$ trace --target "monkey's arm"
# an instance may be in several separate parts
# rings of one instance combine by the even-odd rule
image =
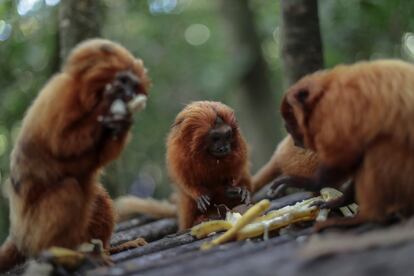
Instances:
[[[233,184],[226,187],[225,191],[226,195],[230,198],[240,198],[240,202],[242,203],[249,204],[251,203],[251,198],[252,184],[250,175],[246,170],[238,182]]]
[[[29,112],[28,117],[43,116],[38,114],[44,114],[43,118],[36,120],[39,124],[35,130],[49,129],[46,139],[53,154],[60,157],[67,157],[80,156],[92,148],[97,142],[102,132],[102,124],[98,122],[97,118],[108,110],[109,106],[109,101],[100,101],[95,104],[87,111],[80,107],[77,98],[76,89],[80,89],[70,77],[62,73],[52,79],[42,91],[35,103],[32,112]],[[56,90],[60,90],[57,96]],[[30,122],[30,118],[26,119]]]
[[[279,158],[277,150],[273,153],[273,154],[271,158],[268,163],[267,163],[253,176],[252,181],[252,191],[255,192],[257,191],[265,185],[269,183],[274,179],[279,176],[282,172],[280,167],[278,164],[278,160]]]
[[[211,203],[211,195],[209,191],[200,183],[201,184],[196,184],[195,185],[196,181],[193,182],[189,181],[185,181],[181,180],[183,181],[177,181],[176,184],[182,193],[186,195],[189,198],[193,199],[196,203],[198,209],[202,212],[206,212],[208,207]]]
[[[15,243],[9,238],[7,238],[7,239],[0,248],[0,273],[8,270],[20,263],[24,262],[26,258],[25,257],[18,249]]]
[[[298,176],[284,176],[280,177],[273,182],[271,189],[274,196],[275,196],[284,191],[289,187],[299,188],[304,189],[315,192],[319,192],[322,188],[327,187],[336,187],[340,184],[342,180],[346,179],[355,166],[359,165],[359,162],[350,167],[331,167],[325,166],[321,164],[318,169],[314,178],[310,178]],[[348,193],[353,194],[353,190]]]

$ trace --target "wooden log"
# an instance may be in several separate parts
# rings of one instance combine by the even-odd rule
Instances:
[[[197,239],[189,233],[174,235],[168,236],[162,239],[155,241],[144,246],[127,251],[116,254],[111,256],[112,260],[116,263],[125,261],[130,259],[135,258],[168,249],[176,247],[196,241]]]
[[[153,218],[147,216],[141,215],[126,221],[118,223],[115,228],[115,232],[119,232],[128,230],[136,227],[141,226],[150,222],[152,222],[156,220],[157,219]]]
[[[116,266],[108,268],[100,268],[89,272],[88,275],[112,275],[131,274],[168,275],[194,275],[194,271],[196,270],[214,267],[215,264],[221,264],[236,260],[242,256],[251,254],[292,240],[292,237],[284,236],[280,236],[265,242],[256,242],[260,240],[254,242],[238,241],[221,245],[213,249],[202,252],[199,248],[204,241],[202,240],[187,244],[182,245],[178,247],[147,255],[141,257],[117,264]],[[210,237],[205,240],[207,240],[215,237]]]
[[[154,241],[159,239],[165,236],[176,232],[178,228],[176,219],[169,218],[171,219],[163,219],[146,224],[140,227],[131,229],[124,231],[119,232],[114,234],[111,241],[111,246],[116,246],[123,243],[140,237],[144,239],[148,242]]]

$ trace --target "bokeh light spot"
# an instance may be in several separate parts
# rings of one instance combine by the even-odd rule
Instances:
[[[405,33],[402,40],[403,40],[403,47],[406,53],[412,58],[414,58],[414,33]]]
[[[5,20],[0,20],[0,41],[6,41],[10,36],[12,32],[12,26],[4,21]]]
[[[32,10],[35,10],[39,8],[39,6],[40,0],[20,0],[17,6],[17,10],[19,14],[19,15],[23,16],[25,15]]]
[[[7,139],[6,135],[2,134],[0,134],[0,156],[4,155],[6,153],[7,149],[8,142]]]
[[[149,9],[151,14],[169,13],[173,12],[177,5],[177,0],[150,0],[149,3]]]
[[[50,6],[54,6],[58,4],[60,1],[61,0],[45,0],[46,5]]]
[[[210,36],[210,32],[209,28],[205,25],[201,24],[191,24],[185,31],[185,40],[190,44],[194,46],[198,46],[203,44],[208,41],[208,40]]]

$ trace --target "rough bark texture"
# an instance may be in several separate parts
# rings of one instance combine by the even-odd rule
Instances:
[[[284,67],[285,85],[289,86],[305,75],[324,67],[323,53],[320,30],[319,23],[317,0],[281,0],[281,23],[282,29],[281,44],[282,58]]]
[[[59,9],[60,55],[61,61],[64,61],[66,57],[72,48],[81,41],[86,39],[100,36],[100,28],[103,18],[101,0],[61,0]]]
[[[254,14],[249,6],[249,1],[231,0],[221,1],[223,15],[230,28],[230,32],[234,37],[234,45],[230,59],[246,61],[241,70],[240,77],[240,83],[244,104],[248,115],[250,120],[250,124],[253,128],[253,133],[246,133],[248,140],[253,142],[253,152],[256,163],[263,163],[274,149],[277,133],[278,112],[278,107],[271,83],[269,79],[269,71],[261,49],[261,42],[255,26]]]
[[[142,238],[149,242],[160,239],[165,236],[176,232],[178,228],[176,219],[169,218],[171,219],[163,219],[153,222],[144,225],[140,227],[118,232],[113,235],[111,242],[111,246],[116,246],[131,240],[138,238]]]

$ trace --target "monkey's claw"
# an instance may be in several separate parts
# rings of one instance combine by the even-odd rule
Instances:
[[[281,184],[276,184],[278,185],[273,184],[270,188],[267,193],[269,197],[275,198],[281,196],[285,191],[287,187],[287,185],[283,183]]]
[[[211,200],[209,196],[207,195],[202,195],[196,199],[197,207],[202,213],[206,212],[208,207],[210,206]]]
[[[311,203],[309,207],[316,207],[320,209],[324,209],[331,208],[328,206],[328,202],[323,200],[317,200],[319,201],[314,201],[312,204]]]
[[[251,202],[250,197],[250,193],[247,189],[246,187],[242,187],[240,192],[241,198],[241,200],[242,202],[247,204]]]

